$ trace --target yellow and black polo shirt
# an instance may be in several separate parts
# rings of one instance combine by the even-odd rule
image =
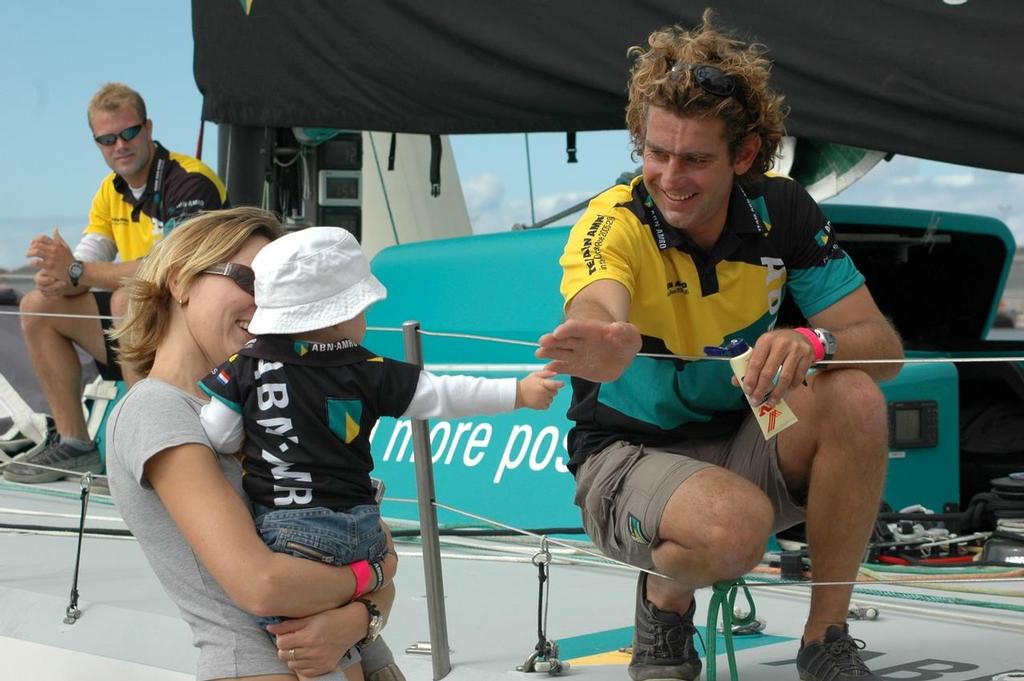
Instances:
[[[144,194],[136,199],[126,181],[114,172],[109,173],[102,182],[93,200],[84,234],[97,234],[114,242],[121,260],[125,262],[135,260],[147,255],[154,245],[177,224],[194,213],[227,207],[227,193],[224,184],[206,164],[192,157],[166,150],[159,143],[155,143],[156,150]]]
[[[567,305],[587,284],[609,278],[624,285],[632,296],[629,319],[642,333],[642,352],[702,357],[704,347],[742,338],[753,346],[759,336],[775,327],[783,297],[789,292],[805,316],[813,316],[860,287],[865,280],[837,243],[828,220],[802,186],[784,177],[769,177],[744,186],[734,183],[724,231],[710,252],[705,252],[681,232],[666,224],[638,175],[629,185],[617,185],[595,198],[572,230],[560,261],[563,271],[561,290]],[[733,431],[749,408],[740,390],[732,385],[729,363],[637,357],[617,381],[601,384],[573,378],[573,400],[568,415],[576,423],[569,436],[570,466],[573,470],[587,457],[619,439],[656,447],[688,439],[717,437]]]

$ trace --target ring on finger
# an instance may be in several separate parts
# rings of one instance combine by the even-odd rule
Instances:
[[[294,648],[290,648],[288,652],[288,654],[290,661],[294,662],[296,661],[295,650]]]

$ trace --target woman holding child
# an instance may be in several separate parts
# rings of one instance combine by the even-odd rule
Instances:
[[[243,498],[240,466],[233,456],[215,454],[200,423],[199,413],[207,399],[196,382],[252,338],[246,330],[254,312],[251,271],[247,268],[258,251],[283,233],[278,222],[271,214],[250,207],[202,214],[180,227],[154,249],[134,279],[127,284],[129,310],[117,331],[122,359],[144,376],[117,405],[108,425],[107,463],[111,489],[122,514],[163,585],[191,627],[199,653],[198,680],[229,678],[288,679],[331,672],[344,652],[368,635],[371,607],[352,598],[362,595],[386,616],[394,597],[393,585],[359,595],[354,571],[347,566],[335,567],[270,551],[257,534],[247,499]],[[363,669],[372,681],[399,681],[403,678],[380,639],[363,649]],[[257,624],[255,615],[297,617],[268,627],[278,645]],[[398,561],[392,549],[383,564],[386,581],[393,577]],[[349,679],[363,678],[359,664],[345,671]]]

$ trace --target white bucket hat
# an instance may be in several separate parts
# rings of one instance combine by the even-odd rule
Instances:
[[[388,292],[370,271],[369,265],[355,237],[349,231],[335,227],[310,227],[286,235],[272,242],[259,251],[251,264],[255,274],[255,301],[257,308],[249,325],[249,332],[256,335],[296,333],[324,328],[352,319],[374,302],[384,299]]]

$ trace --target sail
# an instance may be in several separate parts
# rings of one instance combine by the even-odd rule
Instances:
[[[416,0],[336,1],[194,0],[195,78],[204,98],[203,115],[207,120],[253,126],[313,126],[429,134],[540,131],[574,131],[622,128],[629,46],[643,43],[650,30],[669,24],[696,25],[708,0],[649,0],[627,3],[604,0],[442,0],[426,3]],[[714,4],[721,25],[734,28],[740,37],[766,44],[774,64],[774,81],[791,106],[787,131],[798,137],[1000,170],[1024,172],[1024,91],[1017,78],[1024,59],[1024,14],[1018,0],[991,0],[949,3],[938,0],[821,0],[796,4],[789,0],[720,0]]]

